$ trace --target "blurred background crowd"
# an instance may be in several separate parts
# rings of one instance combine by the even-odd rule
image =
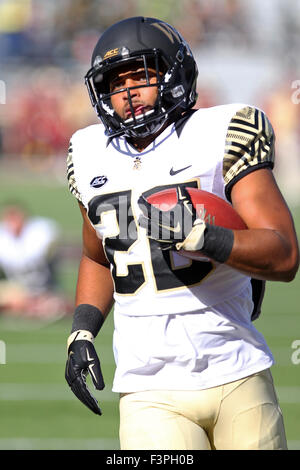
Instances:
[[[205,107],[232,102],[240,102],[258,106],[267,113],[275,130],[277,141],[276,146],[277,158],[275,171],[280,188],[292,207],[300,207],[300,65],[299,61],[300,37],[300,0],[190,0],[0,0],[0,173],[7,178],[16,173],[21,177],[31,178],[33,185],[37,176],[54,180],[62,186],[66,186],[65,160],[70,137],[75,130],[98,121],[91,106],[83,78],[90,66],[90,59],[93,48],[102,32],[111,24],[126,17],[138,15],[157,17],[175,26],[189,43],[194,53],[199,69],[198,91],[199,97],[197,105]]]
[[[65,156],[69,138],[73,131],[96,120],[83,83],[83,76],[88,69],[92,49],[102,31],[112,23],[128,16],[141,15],[158,17],[171,23],[180,31],[192,47],[199,66],[199,106],[208,106],[234,101],[246,102],[261,107],[268,113],[277,135],[277,172],[284,191],[293,204],[299,204],[300,146],[299,132],[300,112],[300,75],[298,54],[300,39],[300,0],[252,0],[248,2],[240,0],[67,0],[0,0],[0,72],[2,103],[6,103],[0,110],[0,151],[2,159],[16,159],[40,171],[62,170],[60,164]]]

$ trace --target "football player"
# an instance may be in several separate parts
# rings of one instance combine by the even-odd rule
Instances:
[[[282,413],[276,397],[270,368],[274,361],[265,340],[252,323],[259,314],[265,280],[292,282],[298,268],[299,252],[292,217],[273,177],[274,137],[272,126],[263,111],[247,104],[237,103],[196,110],[197,66],[190,48],[179,32],[165,22],[153,18],[133,17],[114,24],[101,35],[92,55],[92,65],[85,78],[91,101],[102,122],[77,131],[71,138],[68,161],[69,190],[77,198],[83,221],[83,252],[79,268],[74,318],[68,342],[66,379],[75,395],[96,414],[101,414],[100,406],[85,384],[89,372],[97,390],[105,388],[100,363],[93,343],[114,302],[114,328],[113,346],[116,364],[113,392],[120,393],[120,449],[287,449]],[[200,221],[191,209],[189,224],[184,224],[184,215],[191,205],[187,189],[200,188],[229,201],[248,226],[248,230],[230,230]],[[147,196],[166,188],[175,188],[179,198],[175,209],[167,213],[151,207],[147,200]],[[181,255],[183,249],[201,254],[202,259],[196,261]]]

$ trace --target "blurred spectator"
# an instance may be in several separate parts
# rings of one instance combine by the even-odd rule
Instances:
[[[17,57],[25,53],[27,43],[26,32],[30,24],[32,9],[32,0],[2,0],[0,3],[0,32],[1,36],[0,47],[0,57],[5,58],[17,56]]]
[[[8,155],[16,155],[20,156],[33,166],[36,164],[46,168],[49,161],[66,153],[68,145],[69,137],[75,130],[90,122],[95,122],[95,115],[91,109],[88,95],[82,79],[81,83],[76,80],[72,81],[69,75],[57,67],[50,66],[37,68],[27,74],[23,79],[25,83],[19,82],[19,86],[16,85],[0,120],[3,128],[3,154]]]
[[[221,44],[224,46],[239,43],[239,46],[248,44],[249,38],[247,34],[246,21],[244,13],[244,7],[240,0],[224,0],[221,2],[217,0],[184,0],[180,2],[181,8],[181,13],[178,17],[176,24],[189,44],[194,48],[200,46]]]
[[[57,243],[59,239],[59,230],[55,222],[49,219],[38,217],[30,217],[25,209],[19,204],[12,203],[6,205],[3,211],[0,226],[0,269],[2,273],[2,278],[0,282],[0,311],[5,314],[20,315],[27,317],[50,318],[55,318],[69,313],[73,310],[72,305],[58,290],[56,275],[58,270]]]

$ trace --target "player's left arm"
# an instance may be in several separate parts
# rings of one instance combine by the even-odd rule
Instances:
[[[231,200],[234,207],[248,226],[249,230],[234,231],[234,243],[227,264],[253,277],[264,280],[283,281],[291,281],[295,276],[299,266],[299,248],[292,216],[273,176],[272,170],[264,168],[250,173],[236,182],[231,191]]]
[[[223,173],[226,195],[247,225],[249,230],[234,232],[234,240],[230,255],[226,261],[227,264],[253,277],[264,280],[290,281],[295,277],[299,264],[299,253],[298,244],[292,217],[287,205],[278,187],[272,172],[275,155],[275,136],[273,128],[268,118],[263,111],[251,106],[247,106],[242,109],[238,110],[231,120],[227,130],[223,163]]]

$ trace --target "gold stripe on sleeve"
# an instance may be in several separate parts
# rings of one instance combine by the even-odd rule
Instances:
[[[225,152],[223,162],[223,174],[225,185],[230,183],[243,172],[247,172],[257,166],[268,166],[272,168],[274,164],[274,144],[275,138],[273,128],[265,114],[261,110],[248,106],[237,112],[231,120],[227,132],[225,146]]]
[[[74,173],[73,156],[73,149],[71,141],[70,143],[67,158],[67,176],[69,185],[69,189],[71,193],[75,196],[78,201],[82,202],[81,194],[80,193],[77,187],[77,185]]]

